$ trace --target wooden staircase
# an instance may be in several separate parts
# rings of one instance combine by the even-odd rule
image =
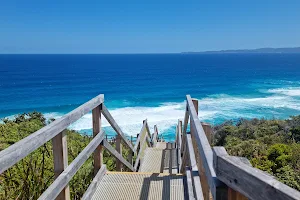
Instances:
[[[249,199],[262,200],[300,200],[300,193],[275,179],[266,173],[252,167],[250,162],[245,162],[246,158],[237,157],[228,155],[224,147],[211,147],[212,130],[210,125],[201,123],[198,116],[198,101],[186,95],[186,108],[183,121],[179,120],[176,129],[176,141],[172,143],[167,143],[158,138],[158,128],[154,125],[154,134],[150,133],[148,122],[144,119],[142,128],[134,145],[124,134],[104,104],[104,95],[99,95],[69,113],[0,152],[0,174],[12,166],[50,140],[52,140],[53,148],[54,180],[38,199],[43,200],[70,200],[69,182],[89,156],[93,156],[93,163],[94,177],[81,200],[136,200],[161,200],[170,199],[179,200],[183,199],[212,200],[245,200]],[[93,138],[90,142],[71,163],[68,163],[66,128],[92,110],[93,122]],[[105,133],[101,127],[101,117],[105,117],[117,134],[115,148],[105,137]],[[116,159],[116,172],[108,172],[103,162],[103,152],[104,148]],[[122,152],[122,144],[130,152],[128,157],[124,158]],[[125,168],[128,172],[122,172]]]
[[[177,157],[177,151],[175,147],[175,143],[158,142],[156,146],[154,147],[150,147],[146,148],[144,157],[139,171],[142,172],[165,173],[167,173],[174,174],[179,173],[179,165]]]
[[[185,175],[179,173],[179,165],[176,152],[175,143],[158,142],[154,147],[146,147],[139,171],[134,173],[122,172],[106,172],[101,181],[97,184],[97,188],[92,198],[94,200],[99,200],[103,199],[112,200],[121,199],[126,200],[169,199],[173,200],[188,199],[186,195],[186,180]]]

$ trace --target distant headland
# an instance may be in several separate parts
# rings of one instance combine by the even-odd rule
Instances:
[[[184,54],[202,54],[219,53],[300,53],[300,47],[293,47],[291,48],[267,48],[249,49],[231,50],[227,50],[211,51],[193,52],[181,52]]]

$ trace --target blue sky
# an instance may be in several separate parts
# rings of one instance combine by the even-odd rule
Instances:
[[[173,53],[185,51],[196,51],[269,47],[291,47],[300,46],[300,0],[259,0],[245,1],[241,0],[213,1],[184,1],[170,0],[132,1],[128,0],[94,1],[30,1],[2,0],[0,6],[0,53]]]

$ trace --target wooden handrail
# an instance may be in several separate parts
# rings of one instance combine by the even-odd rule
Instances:
[[[199,152],[201,159],[202,157],[202,162],[208,182],[211,191],[214,198],[215,198],[216,186],[215,180],[217,180],[217,179],[213,166],[213,153],[210,145],[207,139],[204,131],[199,119],[191,97],[188,94],[186,97],[187,101],[187,105],[190,117],[191,123],[190,122],[191,128],[192,130],[192,127],[195,131],[195,135],[193,135],[193,139],[194,139],[197,145]]]
[[[185,143],[186,138],[187,126],[188,128],[189,114],[188,107],[186,104],[185,114],[183,123],[182,138],[181,154],[183,154],[183,153],[186,148],[186,141]]]
[[[214,147],[214,166],[216,171],[217,177],[229,187],[241,193],[250,199],[257,199],[272,200],[276,199],[281,200],[300,200],[300,192],[280,182],[273,177],[258,169],[252,167],[240,161],[240,162],[234,157],[228,155],[224,147]]]
[[[88,200],[92,199],[92,197],[94,193],[95,192],[98,185],[106,173],[107,171],[106,165],[102,165],[100,169],[97,173],[90,185],[84,194],[81,200]]]
[[[129,148],[135,153],[136,153],[134,149],[134,148],[131,143],[127,138],[125,134],[123,133],[121,129],[113,118],[108,110],[104,104],[102,107],[102,113],[107,120],[110,124],[112,127],[116,132],[122,139]]]
[[[297,191],[275,179],[275,178],[260,170],[252,167],[248,160],[245,158],[228,155],[224,147],[214,147],[213,151],[210,145],[212,130],[210,125],[205,123],[201,124],[197,114],[198,105],[196,100],[192,100],[191,96],[187,94],[187,107],[185,115],[182,142],[182,149],[185,145],[184,134],[188,125],[188,118],[190,118],[190,128],[192,135],[188,133],[186,135],[187,145],[184,151],[182,160],[183,164],[180,168],[181,172],[185,169],[189,179],[194,180],[193,174],[194,170],[200,172],[200,176],[201,184],[194,182],[193,186],[202,185],[203,197],[206,199],[210,199],[208,193],[212,194],[214,200],[224,199],[235,200],[238,195],[240,199],[262,199],[267,200],[280,199],[293,200],[300,199],[300,192]],[[190,169],[186,167],[184,162],[188,157],[192,168],[191,176],[188,174]],[[193,160],[193,157],[196,157],[197,161]]]
[[[182,121],[180,120],[178,120],[178,124],[176,130],[177,130],[176,133],[176,140],[177,150],[178,166],[181,166],[182,160],[181,161],[181,156],[182,140]]]
[[[136,172],[138,167],[141,157],[142,151],[143,151],[143,147],[146,141],[147,139],[148,141],[148,135],[146,134],[142,140],[140,145],[140,149],[138,154],[136,158],[134,168]]]
[[[184,135],[185,133],[186,135],[187,129],[189,118],[189,114],[188,105],[186,105],[185,114],[183,124],[183,131],[182,129]]]
[[[137,152],[138,146],[139,146],[142,135],[142,134],[145,130],[146,128],[147,120],[144,120],[143,122],[143,126],[137,138],[136,142],[134,146],[134,152]]]
[[[151,134],[148,123],[147,124],[147,119],[145,120],[146,122],[146,126],[148,137],[151,138]]]
[[[187,144],[187,150],[189,161],[189,166],[191,167],[192,173],[192,177],[194,189],[195,195],[197,200],[198,199],[204,199],[203,195],[202,190],[200,179],[199,172],[196,160],[195,153],[192,142],[192,139],[190,133],[189,133],[185,136],[187,136],[186,140]]]
[[[156,146],[158,139],[158,132],[157,125],[154,125],[154,131],[152,139],[153,146]]]
[[[0,152],[0,174],[28,155],[29,154],[41,146],[61,132],[65,129],[71,124],[76,121],[84,115],[91,111],[94,107],[98,106],[104,102],[104,95],[102,94],[98,96],[85,103],[79,107],[53,122],[16,143],[5,149]]]
[[[115,150],[105,139],[103,142],[103,145],[111,154],[112,155],[128,168],[132,171],[134,172],[135,170],[133,166],[124,158],[123,158],[122,154],[118,153],[117,150]]]
[[[71,179],[79,169],[93,152],[99,145],[103,140],[105,136],[104,131],[100,131],[102,132],[96,135],[93,139],[83,150],[61,174],[54,181],[48,188],[39,198],[39,200],[52,200],[56,198],[69,182]]]

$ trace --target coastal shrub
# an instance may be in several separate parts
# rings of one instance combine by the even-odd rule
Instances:
[[[232,121],[225,122],[214,127],[214,136],[213,145],[220,146],[224,146],[230,155],[239,156],[248,158],[253,166],[269,173],[279,180],[293,188],[300,190],[300,115],[298,116],[293,116],[286,120],[270,119],[271,120],[263,119],[240,119],[235,123]]]
[[[19,199],[23,200],[32,199],[37,199],[50,185],[54,180],[53,158],[52,145],[51,141],[49,141],[10,168],[0,175],[0,199]],[[3,123],[0,126],[0,150],[4,149],[24,138],[28,136],[32,133],[40,129],[48,123],[50,123],[54,120],[47,121],[42,114],[38,112],[19,114],[13,119],[2,119]],[[69,185],[70,189],[71,199],[80,199],[86,190],[93,178],[93,159],[91,155],[71,180]],[[67,130],[68,161],[70,164],[87,145],[92,140],[92,136],[84,135],[72,130]],[[107,165],[108,170],[113,171],[115,170],[115,160],[105,149],[103,162]],[[123,145],[123,157],[128,156],[129,150]],[[124,171],[129,170],[125,168]]]

